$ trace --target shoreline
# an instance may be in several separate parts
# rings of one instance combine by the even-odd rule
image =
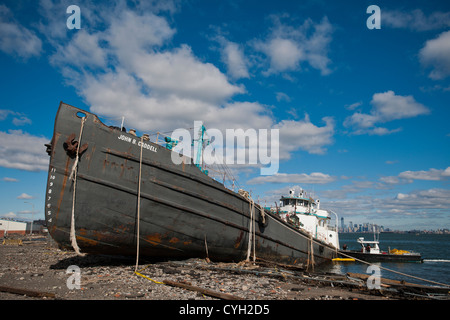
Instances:
[[[286,268],[268,263],[229,263],[211,262],[206,259],[192,259],[180,261],[146,262],[142,258],[138,270],[139,275],[134,273],[135,263],[134,257],[121,257],[102,255],[77,256],[73,251],[60,250],[49,237],[35,237],[31,240],[27,237],[22,237],[22,245],[14,244],[0,246],[0,300],[182,300],[196,300],[239,299],[255,301],[260,300],[397,300],[424,299],[423,294],[407,295],[383,284],[381,290],[368,289],[365,280],[338,274],[308,272],[299,268]]]

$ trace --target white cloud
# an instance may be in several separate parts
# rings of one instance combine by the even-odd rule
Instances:
[[[303,25],[296,27],[290,26],[282,23],[280,17],[274,17],[275,26],[268,38],[264,41],[259,40],[254,42],[254,48],[259,51],[264,53],[269,59],[269,67],[266,74],[294,71],[300,70],[303,62],[306,62],[315,69],[320,70],[322,75],[330,74],[329,64],[332,62],[328,57],[328,47],[332,39],[331,35],[334,29],[325,16],[320,23],[315,23],[310,19],[305,20]]]
[[[450,166],[445,169],[438,169],[430,168],[429,170],[409,171],[404,171],[400,173],[396,176],[389,176],[381,177],[380,180],[384,183],[390,185],[410,183],[413,183],[414,180],[441,181],[450,178]]]
[[[399,193],[393,196],[383,197],[375,196],[359,197],[351,199],[335,200],[326,200],[322,201],[324,206],[335,211],[341,216],[352,219],[355,217],[360,217],[365,220],[370,220],[383,219],[384,223],[389,223],[389,226],[397,220],[398,226],[401,229],[405,228],[405,223],[412,218],[427,219],[428,227],[435,218],[437,225],[441,224],[443,220],[449,220],[448,211],[450,208],[450,190],[435,188],[432,189],[417,190],[406,193]],[[390,223],[385,219],[389,219],[393,222]],[[414,224],[417,224],[418,220],[414,220]]]
[[[2,214],[2,218],[13,219],[11,218],[16,218],[17,215],[13,212],[9,212],[7,213],[3,215]]]
[[[420,50],[419,55],[420,60],[423,66],[427,67],[431,67],[433,70],[430,72],[429,77],[434,80],[440,80],[450,76],[450,31],[447,31],[440,34],[437,38],[429,40],[426,42],[424,47]]]
[[[5,109],[0,109],[0,121],[2,121],[6,119],[9,115],[15,116],[12,121],[14,125],[18,126],[22,126],[26,124],[31,124],[32,122],[26,115],[22,113],[9,110]]]
[[[348,110],[354,110],[362,105],[362,101],[360,101],[349,105],[345,105],[345,108]]]
[[[183,44],[175,46],[171,43],[176,32],[165,17],[148,12],[144,13],[130,12],[123,3],[118,7],[112,7],[98,16],[98,26],[93,33],[87,28],[67,42],[57,34],[51,42],[57,50],[52,59],[55,65],[59,66],[67,81],[77,89],[80,94],[90,106],[90,110],[102,117],[118,119],[125,115],[125,126],[145,132],[167,131],[179,128],[192,128],[195,120],[202,120],[207,128],[216,128],[221,130],[234,128],[279,129],[281,138],[292,140],[280,145],[280,159],[288,159],[291,152],[301,149],[309,153],[322,154],[326,152],[325,146],[332,143],[332,137],[334,133],[334,121],[330,118],[324,118],[325,126],[320,127],[313,124],[308,117],[301,121],[286,121],[276,122],[271,112],[271,107],[255,102],[233,102],[232,97],[245,92],[245,86],[232,83],[216,66],[198,57],[189,45]],[[228,74],[235,79],[248,76],[247,61],[243,53],[243,48],[237,44],[219,36],[213,39],[222,45],[222,58],[228,66]],[[327,32],[328,20],[324,19],[319,25],[307,20],[303,26],[302,36],[306,39],[303,44],[309,43],[316,53],[321,52],[324,41],[320,36]],[[91,8],[88,6],[82,10],[89,16],[93,16]],[[88,23],[95,24],[95,19],[91,18]],[[90,55],[96,59],[86,60]],[[53,19],[49,19],[49,24],[53,23]],[[307,52],[312,58],[313,52]],[[306,37],[306,32],[312,35]]]
[[[18,199],[33,199],[34,197],[28,194],[24,193],[23,193],[16,198]]]
[[[414,117],[420,115],[429,114],[430,112],[428,108],[415,100],[413,96],[405,96],[397,95],[392,90],[386,91],[388,92],[374,94],[371,101],[372,109],[370,113],[355,112],[352,116],[347,117],[344,122],[345,127],[351,127],[354,129],[353,134],[366,134],[385,135],[400,131],[400,128],[390,130],[383,127],[375,127],[380,123],[384,123],[396,120]]]
[[[175,29],[171,28],[166,19],[149,12],[141,14],[127,10],[118,13],[112,14],[108,17],[110,26],[104,33],[105,39],[109,44],[114,53],[119,59],[121,64],[126,66],[133,61],[134,58],[142,56],[156,48],[160,47],[173,37],[176,31]]]
[[[283,101],[290,102],[291,100],[291,98],[286,94],[282,92],[276,92],[276,100],[279,102]]]
[[[229,41],[222,36],[217,36],[216,38],[220,45],[221,57],[222,62],[227,66],[228,73],[233,79],[248,78],[250,77],[249,70],[248,71],[249,61],[245,56],[243,46],[237,43]]]
[[[415,171],[406,171],[402,172],[397,176],[400,178],[411,180],[424,180],[437,181],[442,180],[450,176],[450,167],[449,167],[444,170],[440,170],[432,168],[426,171],[425,170]]]
[[[6,182],[18,182],[19,180],[15,178],[6,177],[5,176],[2,180]]]
[[[0,109],[0,121],[4,120],[9,116],[7,115],[14,114],[14,112],[10,110],[4,109]]]
[[[394,198],[386,201],[386,207],[391,208],[395,208],[408,210],[433,209],[446,209],[450,208],[450,190],[434,188],[433,189],[414,191],[406,194],[400,193]]]
[[[275,38],[263,43],[257,45],[257,49],[259,49],[267,55],[270,59],[270,66],[269,73],[271,73],[295,70],[299,67],[300,61],[301,59],[304,60],[304,53],[302,49],[294,40],[288,39]]]
[[[321,119],[325,122],[325,126],[320,127],[313,124],[310,120],[308,115],[306,113],[304,120],[294,121],[296,120],[282,120],[273,127],[280,130],[280,159],[290,159],[290,153],[299,149],[306,151],[313,154],[324,154],[326,150],[324,146],[332,144],[335,124],[333,118],[327,117]]]
[[[273,175],[256,177],[246,182],[249,184],[278,183],[295,183],[318,184],[324,184],[334,182],[337,178],[330,175],[318,172],[314,172],[310,174],[303,173],[301,174],[295,174],[277,173]]]
[[[13,124],[17,126],[22,126],[27,124],[31,124],[33,122],[27,117],[22,115],[22,116],[17,117],[12,120]]]
[[[170,52],[160,52],[153,54],[148,54],[136,55],[133,60],[133,72],[144,82],[147,87],[156,91],[158,95],[176,95],[180,97],[197,100],[209,103],[220,104],[235,94],[244,92],[243,87],[234,85],[229,83],[225,75],[219,71],[219,69],[212,64],[199,61],[194,55],[189,46],[184,45]]]
[[[7,132],[0,131],[0,166],[4,167],[31,171],[48,170],[49,158],[45,152],[44,145],[50,141],[50,139],[35,136],[22,132],[22,130],[10,130]]]
[[[228,67],[228,71],[231,76],[235,79],[244,78],[249,78],[249,73],[247,67],[247,63],[245,57],[241,48],[235,43],[230,42],[226,44],[223,53],[223,58]]]
[[[4,5],[0,5],[0,50],[8,54],[22,58],[27,59],[33,56],[39,56],[42,50],[42,43],[38,36],[33,32],[20,24],[13,18],[10,10]]]
[[[95,67],[104,68],[106,65],[106,52],[100,47],[99,42],[100,40],[97,34],[88,34],[84,29],[78,31],[71,41],[65,46],[57,45],[57,52],[49,58],[51,62],[57,65],[64,66],[68,65],[80,67]]]
[[[420,9],[416,9],[411,11],[404,11],[382,9],[382,25],[391,27],[396,28],[405,28],[413,30],[420,31],[434,30],[449,27],[450,25],[450,12],[433,12],[427,16]]]
[[[171,40],[176,31],[169,26],[166,19],[151,13],[139,14],[126,10],[111,10],[103,22],[107,27],[103,30],[99,27],[96,32],[91,34],[84,30],[67,43],[58,42],[57,51],[52,58],[53,62],[60,67],[68,82],[76,87],[91,106],[91,111],[110,118],[118,118],[125,116],[126,124],[138,129],[149,131],[174,129],[178,127],[191,127],[194,120],[200,120],[216,111],[220,114],[226,107],[225,102],[234,95],[245,91],[244,87],[231,84],[220,70],[210,63],[204,62],[197,58],[189,46],[184,45],[168,50],[160,49]],[[103,72],[93,72],[92,67],[102,67]],[[83,11],[89,11],[89,7]]]

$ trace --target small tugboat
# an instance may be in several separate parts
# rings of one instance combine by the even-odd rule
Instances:
[[[364,237],[357,238],[357,242],[361,245],[361,251],[350,250],[346,250],[346,245],[344,245],[344,250],[340,250],[340,256],[345,257],[350,257],[354,258],[368,262],[422,262],[421,254],[404,250],[393,249],[388,251],[381,251],[379,247],[379,243],[374,233],[374,240],[372,241],[364,240]]]

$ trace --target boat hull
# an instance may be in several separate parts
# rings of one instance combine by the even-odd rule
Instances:
[[[368,262],[422,262],[421,254],[404,254],[400,255],[394,254],[376,254],[366,253],[354,251],[341,251],[338,253],[342,253],[341,256],[345,257],[349,256],[354,258]]]
[[[172,151],[146,140],[141,155],[140,138],[105,125],[92,113],[61,103],[56,118],[51,146],[45,208],[48,229],[54,240],[63,247],[71,247],[70,233],[73,217],[77,244],[83,253],[136,255],[138,226],[138,197],[140,202],[139,223],[139,255],[159,259],[182,259],[207,256],[215,261],[240,261],[246,258],[249,241],[250,207],[248,199],[226,188],[220,183],[212,179],[183,157],[181,165],[171,161]],[[309,234],[288,224],[275,215],[266,211],[264,224],[261,213],[256,213],[256,230],[255,245],[257,258],[276,262],[292,264],[306,264],[311,250],[316,264],[328,261],[337,256],[336,248],[317,239],[311,240]],[[76,181],[70,175],[75,173],[76,151],[77,141],[81,150],[77,166]],[[139,189],[139,173],[142,177]]]

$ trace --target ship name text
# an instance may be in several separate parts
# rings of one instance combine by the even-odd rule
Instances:
[[[149,150],[153,152],[157,152],[157,148],[154,146],[150,144],[145,142],[141,143],[142,142],[138,139],[129,137],[129,136],[122,134],[117,138],[120,140],[139,146],[140,148],[142,143],[142,148]]]

